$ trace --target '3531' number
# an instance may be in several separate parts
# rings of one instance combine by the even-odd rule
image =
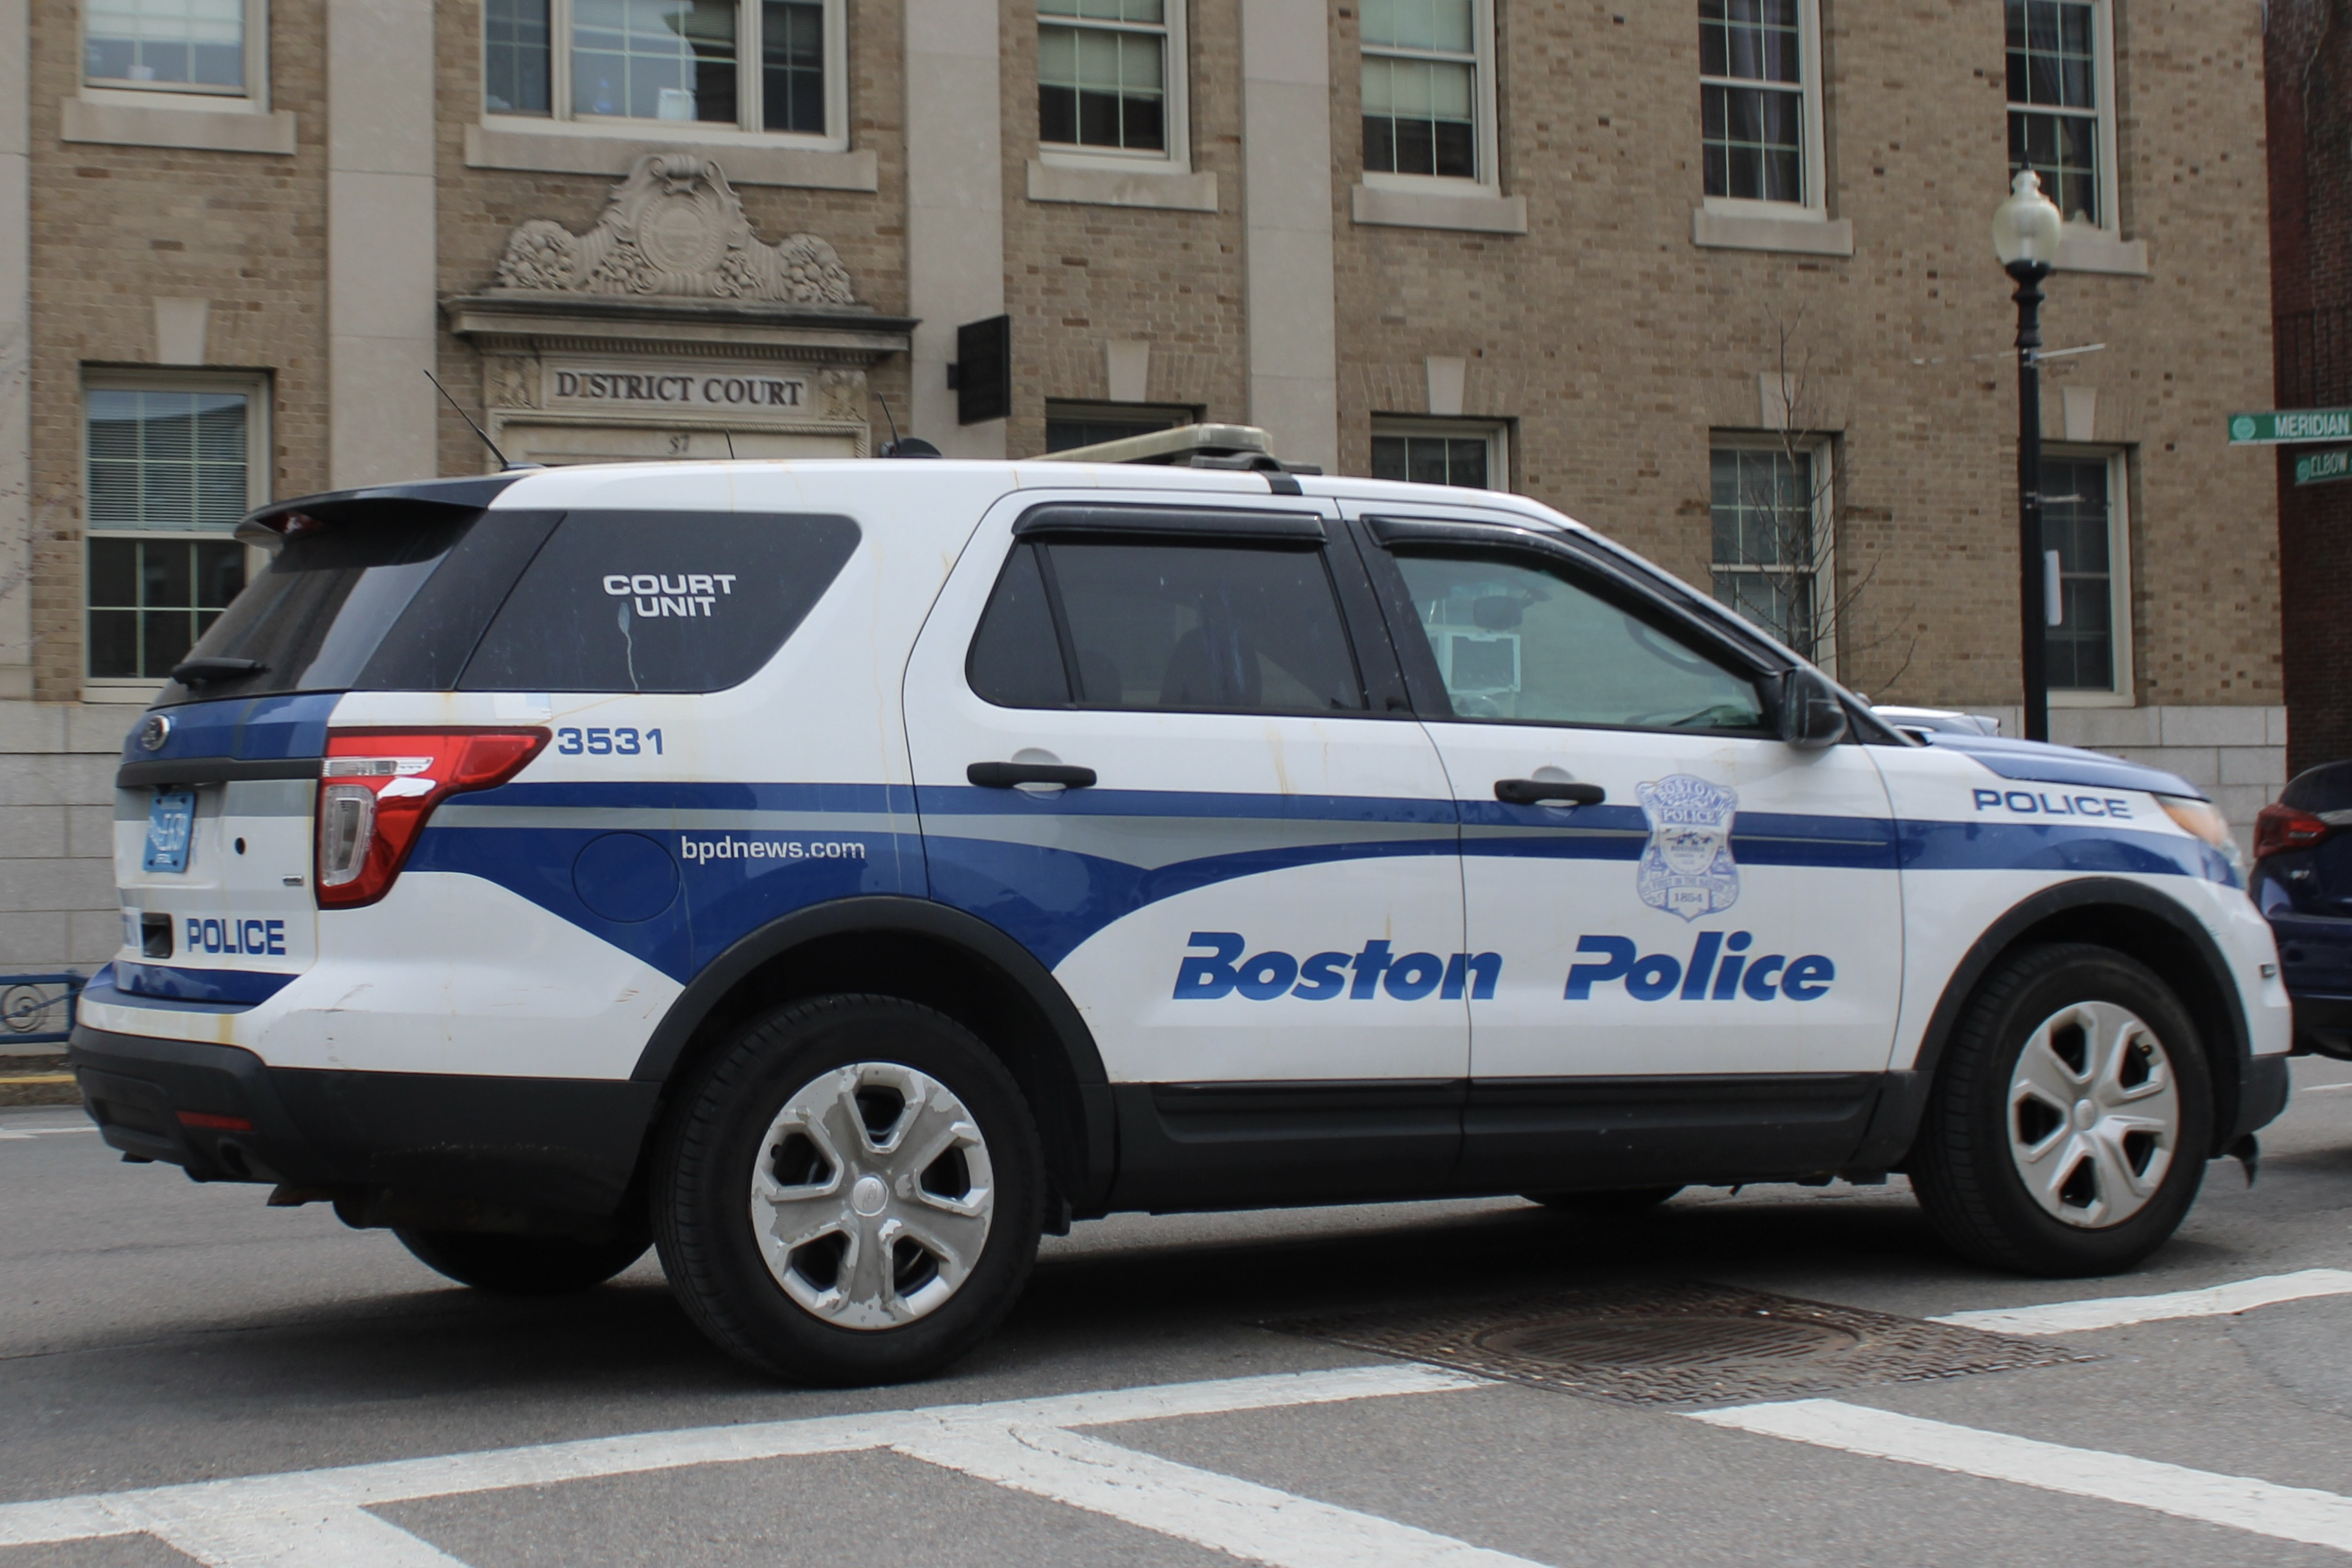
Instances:
[[[556,731],[557,752],[567,755],[638,755],[649,750],[652,754],[663,755],[663,734],[661,729],[603,728],[562,728]]]

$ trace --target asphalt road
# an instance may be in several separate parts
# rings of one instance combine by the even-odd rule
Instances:
[[[607,1288],[551,1305],[485,1299],[441,1281],[383,1234],[348,1232],[321,1207],[270,1212],[257,1187],[191,1185],[167,1168],[121,1165],[73,1111],[0,1110],[0,1568],[112,1563],[2343,1563],[2352,1549],[2352,1274],[2254,1290],[2326,1292],[2222,1314],[2193,1300],[2157,1321],[2038,1335],[2084,1358],[2032,1369],[1845,1387],[1794,1404],[1639,1406],[1447,1372],[1266,1327],[1297,1316],[1676,1281],[1708,1281],[1913,1317],[2166,1293],[2352,1267],[2352,1067],[2305,1061],[2255,1188],[2219,1163],[2181,1236],[2132,1277],[2058,1284],[1983,1273],[1941,1254],[1902,1186],[1693,1194],[1639,1221],[1595,1225],[1509,1200],[1096,1222],[1047,1245],[1026,1299],[1000,1335],[949,1374],[921,1386],[844,1393],[773,1386],[707,1348],[674,1307],[651,1258]]]

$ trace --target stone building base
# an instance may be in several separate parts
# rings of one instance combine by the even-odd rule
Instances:
[[[96,965],[110,959],[120,944],[120,926],[111,870],[112,779],[124,733],[142,710],[130,704],[60,704],[0,700],[0,971]],[[2134,709],[2057,709],[2052,714],[2053,740],[2151,763],[2181,775],[2214,795],[2249,848],[2253,815],[2276,795],[2287,774],[2285,708],[2172,706]],[[1998,715],[2007,734],[2017,733],[2017,710],[1970,705],[1967,710]]]
[[[0,972],[94,966],[112,957],[122,940],[112,869],[112,783],[124,734],[143,710],[136,705],[41,703],[0,700]]]

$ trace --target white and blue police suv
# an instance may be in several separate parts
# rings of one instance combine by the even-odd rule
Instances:
[[[2221,814],[2183,780],[2108,757],[1979,735],[1903,736],[1778,643],[1588,529],[1513,495],[1199,466],[846,461],[571,468],[322,495],[259,510],[239,531],[273,559],[190,654],[124,746],[115,809],[124,949],[84,993],[72,1057],[89,1110],[115,1149],[385,1228],[445,1275],[494,1291],[576,1290],[625,1268],[651,1244],[697,1324],[734,1354],[797,1380],[853,1382],[920,1375],[977,1342],[1017,1297],[1042,1233],[1102,1214],[1514,1193],[1571,1209],[1630,1212],[1690,1184],[1865,1181],[1905,1171],[1943,1237],[1971,1258],[2055,1276],[2126,1268],[2174,1231],[2216,1154],[2242,1151],[2284,1103],[2290,1009]]]

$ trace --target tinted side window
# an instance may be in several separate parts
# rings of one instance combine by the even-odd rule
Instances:
[[[1016,545],[984,613],[969,658],[968,673],[975,693],[1009,707],[1077,706],[1107,709],[1291,713],[1362,711],[1366,700],[1321,551],[1186,541],[1104,539]]]
[[[974,692],[997,706],[1018,708],[1064,707],[1071,701],[1069,681],[1045,590],[1036,545],[1017,543],[1008,559],[980,624],[968,659],[967,675]]]
[[[1456,718],[1652,728],[1751,731],[1763,726],[1763,711],[1756,685],[1559,574],[1512,557],[1490,552],[1412,552],[1397,558]]]
[[[859,538],[856,523],[840,516],[595,511],[568,514],[536,555],[487,630],[458,686],[463,690],[692,692],[722,689],[749,679],[780,648],[846,563]]]
[[[1079,704],[1090,707],[1299,713],[1363,710],[1367,703],[1321,551],[1152,541],[1149,542],[1056,542],[1044,546],[1045,564],[1066,626]]]

